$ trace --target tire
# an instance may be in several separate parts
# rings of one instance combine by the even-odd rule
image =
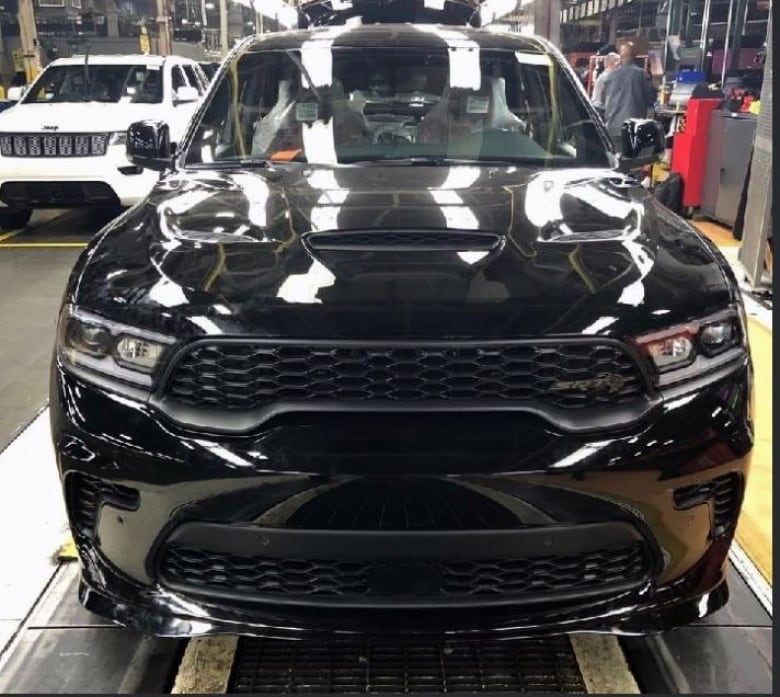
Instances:
[[[5,207],[0,208],[0,229],[14,229],[24,227],[29,221],[32,215],[32,209],[25,209]]]

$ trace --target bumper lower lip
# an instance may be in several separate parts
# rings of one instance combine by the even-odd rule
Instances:
[[[281,612],[272,605],[260,610],[206,603],[169,591],[141,592],[124,589],[109,567],[101,563],[98,568],[105,584],[96,584],[88,571],[82,575],[79,592],[80,601],[89,610],[126,628],[163,637],[189,637],[223,634],[233,634],[282,639],[328,639],[370,635],[447,637],[451,639],[493,638],[510,640],[574,632],[584,632],[641,635],[665,631],[706,617],[726,605],[730,594],[726,580],[721,573],[714,580],[702,577],[702,566],[680,583],[684,590],[670,589],[662,596],[639,602],[631,595],[615,598],[610,606],[592,602],[524,616],[508,613],[506,608],[498,608],[500,615],[492,615],[483,609],[470,612],[448,609],[445,616],[430,616],[419,610],[394,609],[381,612],[350,614],[349,610],[337,609],[331,614]]]

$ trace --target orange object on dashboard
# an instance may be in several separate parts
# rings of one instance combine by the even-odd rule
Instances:
[[[300,149],[278,151],[272,154],[269,158],[271,161],[275,161],[288,162],[293,160],[296,156],[302,152],[302,149],[298,148]]]

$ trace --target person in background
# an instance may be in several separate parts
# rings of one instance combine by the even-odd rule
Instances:
[[[613,52],[604,57],[604,71],[599,75],[594,84],[592,95],[592,102],[602,115],[604,115],[604,83],[606,76],[615,70],[621,63],[621,59],[619,54]]]
[[[585,58],[581,57],[576,60],[574,65],[574,69],[583,86],[587,86],[587,78],[589,67],[589,61]]]
[[[623,122],[630,118],[646,118],[648,110],[653,106],[656,100],[656,91],[646,71],[634,63],[636,55],[635,46],[629,41],[620,46],[621,65],[603,77],[602,96],[605,120],[610,136],[619,152],[621,148],[621,131]]]

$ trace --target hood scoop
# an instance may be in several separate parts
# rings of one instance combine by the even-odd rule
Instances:
[[[372,230],[321,232],[308,233],[303,236],[304,244],[311,250],[317,252],[329,251],[382,252],[490,252],[503,246],[504,236],[490,232],[446,230],[390,230],[374,229]]]

